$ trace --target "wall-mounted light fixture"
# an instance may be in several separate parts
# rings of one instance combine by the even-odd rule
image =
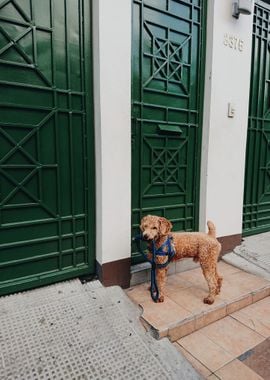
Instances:
[[[246,15],[250,15],[252,11],[253,4],[253,0],[233,0],[232,5],[233,9],[232,10],[232,16],[238,19],[240,15],[241,14]]]

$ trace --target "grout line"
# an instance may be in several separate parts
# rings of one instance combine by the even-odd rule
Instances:
[[[194,356],[192,352],[189,351],[189,349],[181,345],[180,343],[176,342],[174,343],[176,343],[180,346],[186,351],[194,358],[199,362],[211,372],[211,374],[215,374],[215,372],[222,368],[226,365],[230,363],[236,359],[238,358],[236,357],[232,358],[234,359],[229,359],[228,362],[227,362],[223,365],[214,371],[212,370],[203,363],[195,356]],[[229,354],[232,355],[232,354],[228,352],[222,347],[219,347],[224,351]],[[210,338],[209,340],[211,340],[213,342]],[[210,374],[209,376],[211,376]]]
[[[175,344],[177,344],[179,346],[185,351],[187,351],[190,356],[191,356],[197,361],[204,367],[212,373],[209,376],[214,373],[214,372],[203,363],[190,352],[184,347],[176,341],[177,342],[172,343]],[[185,356],[184,354],[182,355],[189,361]]]
[[[235,355],[235,354],[231,352],[226,350],[224,347],[217,343],[218,342],[214,340],[207,335],[200,331],[200,330],[196,330],[199,332],[203,335],[213,343],[220,348],[225,352],[230,355],[236,356]],[[214,321],[213,323],[215,323]]]
[[[254,330],[245,324],[244,322],[240,321],[236,318],[231,315],[230,316],[230,317],[245,327],[249,329],[257,334],[263,338],[265,339],[263,340],[269,339],[263,335],[254,329]],[[254,323],[252,319],[250,319],[252,323]],[[266,326],[262,323],[264,326],[265,327],[269,328]],[[259,342],[258,344],[260,344]],[[254,347],[256,347],[255,345]]]

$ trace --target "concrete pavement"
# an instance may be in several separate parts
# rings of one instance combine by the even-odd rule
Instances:
[[[241,245],[236,247],[233,252],[229,253],[222,257],[224,261],[250,273],[252,273],[268,280],[270,280],[270,232],[264,233],[252,236],[244,237]]]
[[[105,288],[97,281],[92,282],[82,285],[78,279],[66,282],[0,298],[0,380],[77,380],[84,379],[95,380],[176,379],[199,380],[201,377],[185,358],[165,339],[157,341],[145,330],[139,321],[140,311],[128,298],[120,287]]]
[[[232,252],[224,256],[219,263],[219,270],[224,280],[221,292],[212,306],[202,304],[202,299],[207,293],[207,287],[200,269],[195,269],[169,276],[166,291],[166,299],[164,304],[154,304],[149,298],[147,283],[130,288],[127,293],[133,301],[142,307],[142,318],[145,324],[154,332],[157,337],[168,336],[178,350],[184,355],[203,378],[214,380],[270,380],[270,277],[270,232],[242,239],[243,243]]]

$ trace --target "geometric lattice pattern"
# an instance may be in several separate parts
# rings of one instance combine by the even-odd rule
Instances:
[[[55,172],[57,169],[57,164],[54,162],[48,164],[41,162],[38,156],[38,139],[42,132],[41,128],[49,128],[48,124],[53,113],[50,118],[46,116],[35,128],[23,128],[20,134],[14,132],[14,128],[10,127],[0,128],[0,139],[2,147],[6,147],[10,144],[10,148],[5,155],[1,155],[0,164],[0,176],[2,185],[1,200],[1,204],[2,210],[7,209],[12,205],[31,208],[35,205],[40,207],[49,216],[56,217],[56,211],[42,200],[42,186],[44,182],[43,174],[48,170]],[[31,151],[29,148],[30,144],[32,147]]]
[[[191,36],[183,36],[179,34],[176,38],[183,41],[180,43],[170,40],[170,31],[169,27],[165,29],[166,38],[156,37],[150,25],[145,21],[144,27],[145,33],[147,33],[151,40],[152,51],[146,52],[145,56],[150,57],[152,62],[151,69],[151,74],[148,79],[144,82],[143,86],[146,88],[151,88],[151,82],[154,81],[164,82],[164,91],[170,91],[170,85],[174,85],[176,92],[182,91],[183,93],[188,94],[187,84],[187,77],[183,76],[184,67],[188,68],[189,64],[188,60],[185,63],[184,58],[188,59],[187,54],[189,48],[189,44],[191,40]]]
[[[204,6],[200,0],[183,2],[171,0],[158,2],[133,0],[134,7],[133,30],[133,122],[132,127],[133,159],[132,189],[133,195],[132,206],[133,214],[132,227],[135,235],[142,216],[149,213],[165,216],[172,220],[176,230],[195,230],[197,226],[198,187],[200,166],[199,159],[201,136],[201,83],[203,51]]]
[[[178,172],[179,166],[178,158],[179,154],[178,150],[166,149],[168,150],[157,149],[153,149],[153,155],[154,157],[152,169],[153,183],[167,183],[178,184],[179,180]]]
[[[182,170],[186,167],[186,163],[182,161],[185,156],[185,152],[184,152],[187,140],[182,143],[176,148],[152,146],[151,143],[151,139],[145,138],[145,149],[148,148],[151,153],[151,160],[148,165],[148,161],[143,161],[143,165],[142,168],[145,172],[149,171],[149,175],[152,180],[144,190],[144,195],[151,194],[151,192],[155,192],[155,187],[163,187],[163,193],[165,194],[169,192],[170,185],[174,192],[176,188],[180,193],[185,193],[185,178],[182,174]]]
[[[245,186],[243,218],[243,229],[245,234],[252,234],[270,230],[270,107],[269,103],[270,91],[270,81],[269,44],[264,41],[269,38],[270,31],[269,23],[270,15],[270,7],[268,3],[255,4],[253,26],[253,47],[250,96],[249,118],[246,159]]]
[[[0,135],[0,294],[93,271],[94,258],[89,256],[88,240],[88,227],[93,221],[93,216],[88,214],[89,200],[87,173],[93,169],[87,164],[92,151],[87,149],[87,139],[91,139],[91,132],[85,98],[91,99],[86,79],[91,61],[84,63],[90,44],[89,8],[82,0],[66,1],[20,0],[0,0]]]
[[[52,21],[48,6],[42,6],[39,2],[31,0],[24,4],[17,0],[7,0],[0,3],[1,20],[0,31],[0,58],[2,62],[10,63],[11,66],[16,65],[23,66],[28,73],[28,77],[20,78],[23,83],[29,83],[29,77],[34,78],[36,83],[50,86],[52,82],[52,71],[47,59],[52,57],[46,57],[46,62],[42,62],[38,49],[42,48],[40,44],[44,44],[43,49],[50,43],[51,27]],[[35,11],[40,12],[48,11],[47,15],[35,15],[35,20],[33,19]],[[45,36],[42,39],[41,35]],[[42,23],[35,23],[39,21]]]

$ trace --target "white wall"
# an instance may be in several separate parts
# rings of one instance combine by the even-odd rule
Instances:
[[[248,117],[248,108],[250,77],[252,30],[253,15],[240,15],[238,20],[231,16],[232,6],[231,0],[209,0],[208,5],[206,66],[205,83],[205,94],[202,153],[200,212],[200,229],[205,231],[205,223],[207,219],[213,220],[217,227],[217,236],[228,236],[242,233],[242,213],[244,182],[245,154]],[[230,101],[235,106],[235,118],[228,118],[227,113]],[[228,40],[228,36],[239,39]]]
[[[207,41],[202,156],[200,199],[200,230],[205,230],[206,219],[211,219],[216,223],[218,236],[236,235],[242,232],[242,213],[246,138],[247,128],[252,32],[252,16],[242,16],[237,20],[231,16],[231,0],[208,0]],[[123,0],[93,0],[94,96],[95,112],[96,180],[96,258],[101,264],[130,257],[131,193],[131,146],[130,142],[131,90],[131,1]],[[224,44],[225,33],[243,41],[239,51],[237,44]],[[227,109],[229,101],[235,105],[235,118],[227,118]]]
[[[125,258],[130,256],[131,204],[131,145],[130,141],[131,97],[131,1],[123,0],[93,0],[93,35],[94,69],[94,98],[95,120],[96,170],[96,258],[100,264]]]

